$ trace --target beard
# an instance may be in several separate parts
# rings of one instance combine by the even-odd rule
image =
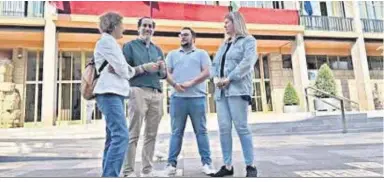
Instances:
[[[181,43],[181,47],[184,48],[189,48],[193,45],[189,42],[185,42],[187,43]]]
[[[142,32],[141,35],[142,39],[146,40],[147,41],[151,40],[152,34],[149,32]]]

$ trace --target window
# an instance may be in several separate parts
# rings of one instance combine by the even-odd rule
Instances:
[[[320,8],[321,16],[328,16],[327,7],[326,2],[320,2]]]
[[[27,3],[28,12],[28,16],[33,17],[43,17],[44,11],[44,1],[26,1]]]
[[[292,60],[291,55],[282,55],[283,67],[284,68],[288,69],[292,69]]]
[[[327,56],[316,56],[317,58],[317,68],[320,69],[320,67],[324,64],[328,64],[327,60]]]
[[[339,2],[342,4],[340,4],[341,6],[341,12],[343,17],[346,17],[346,13],[344,1]]]
[[[58,88],[57,103],[56,109],[57,107],[58,120],[61,121],[81,120],[81,96],[80,92],[81,78],[82,52],[59,52],[58,77],[57,84]]]
[[[262,102],[261,87],[260,82],[253,82],[253,87],[255,92],[255,96],[252,97],[252,111],[254,112],[258,112],[263,111]]]
[[[37,51],[28,51],[27,55],[27,59],[26,68],[27,66],[26,75],[26,89],[25,112],[25,119],[24,117],[25,122],[41,122],[41,118],[42,96],[42,86],[43,64],[43,52]]]
[[[260,67],[260,62],[258,59],[254,67],[255,77],[256,79],[260,79],[261,78]]]
[[[284,1],[240,1],[240,6],[245,7],[263,8],[283,9],[285,8],[284,3]],[[290,1],[289,3],[294,3],[294,1]]]
[[[307,64],[307,69],[311,70],[310,69],[314,70],[318,69],[316,61],[316,56],[310,55],[308,56],[306,56]]]
[[[270,81],[265,81],[266,98],[267,101],[268,111],[273,111],[272,96],[271,89],[272,91]]]
[[[253,1],[240,1],[240,6],[243,7],[258,7],[257,2]]]
[[[329,64],[331,69],[338,69],[338,57],[336,56],[329,56]]]
[[[263,57],[263,63],[264,77],[265,79],[269,79],[270,78],[269,75],[270,77],[269,72],[269,67],[268,56],[266,55],[264,56]]]
[[[216,2],[214,1],[179,1],[179,3],[191,4],[195,4],[208,5],[216,5]]]
[[[383,62],[383,57],[381,56],[369,56],[367,58],[368,60],[368,64],[369,70],[383,70],[384,65]]]
[[[384,17],[383,12],[384,2],[376,1],[361,1],[363,2],[359,2],[359,6],[360,12],[362,18],[371,19],[381,19]]]
[[[273,1],[273,8],[276,9],[284,9],[284,2],[282,1]]]
[[[339,65],[338,69],[343,70],[353,70],[353,67],[352,60],[351,56],[340,56],[339,59]]]
[[[384,17],[384,2],[380,1],[382,2],[378,1],[372,1],[375,13],[375,18],[378,19],[383,19]]]
[[[308,70],[318,70],[324,64],[328,64],[331,69],[336,70],[353,70],[353,67],[352,60],[351,56],[334,56],[318,55],[316,56],[312,55],[308,55],[307,58],[307,66]]]

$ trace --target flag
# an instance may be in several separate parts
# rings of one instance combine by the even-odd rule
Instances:
[[[310,1],[304,1],[304,8],[308,15],[311,16],[312,16],[313,12],[312,8],[311,3]]]
[[[159,3],[158,2],[148,1],[144,1],[144,4],[148,5],[149,7],[150,5],[150,17],[152,18],[153,13],[153,9],[155,9],[160,10]]]
[[[52,1],[50,2],[54,7],[55,5],[56,9],[60,10],[64,10],[64,6],[63,1]]]
[[[241,7],[238,1],[230,1],[229,11],[230,10],[232,12],[234,12],[239,11],[240,7]]]

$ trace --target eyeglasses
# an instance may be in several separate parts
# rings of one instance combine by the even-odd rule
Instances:
[[[143,24],[141,25],[145,28],[148,27],[149,28],[153,28],[153,25],[151,24]]]
[[[179,37],[187,37],[191,34],[185,33],[183,34],[179,34]]]

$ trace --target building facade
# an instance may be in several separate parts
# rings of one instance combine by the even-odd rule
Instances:
[[[87,61],[91,59],[94,45],[100,35],[97,29],[98,16],[107,11],[116,11],[124,15],[125,36],[119,43],[124,43],[137,37],[137,21],[139,17],[152,15],[157,25],[154,40],[166,53],[179,47],[178,33],[182,27],[187,26],[194,28],[198,34],[196,43],[198,47],[207,50],[212,58],[223,40],[223,18],[228,11],[228,2],[211,1],[155,2],[151,9],[148,3],[139,1],[133,2],[104,2],[68,1],[48,3],[36,1],[0,1],[0,62],[0,101],[1,127],[33,127],[85,123],[87,102],[81,98],[80,89],[81,75]],[[299,93],[301,110],[306,112],[306,106],[304,89],[312,84],[321,65],[327,63],[331,68],[336,79],[338,95],[359,102],[359,109],[363,111],[383,109],[384,88],[383,73],[383,2],[375,1],[311,1],[312,12],[310,16],[305,9],[304,2],[288,1],[240,1],[241,11],[244,15],[250,32],[258,41],[258,59],[255,68],[253,104],[250,109],[254,112],[281,113],[283,109],[283,96],[285,87],[290,81]],[[212,95],[214,90],[213,81],[208,80],[208,112],[215,115],[216,109]],[[164,110],[169,111],[169,86],[164,81]],[[94,119],[101,119],[101,115],[95,104]],[[347,110],[357,109],[347,103]],[[313,105],[311,101],[309,106],[313,111]],[[9,84],[12,88],[8,89]]]

